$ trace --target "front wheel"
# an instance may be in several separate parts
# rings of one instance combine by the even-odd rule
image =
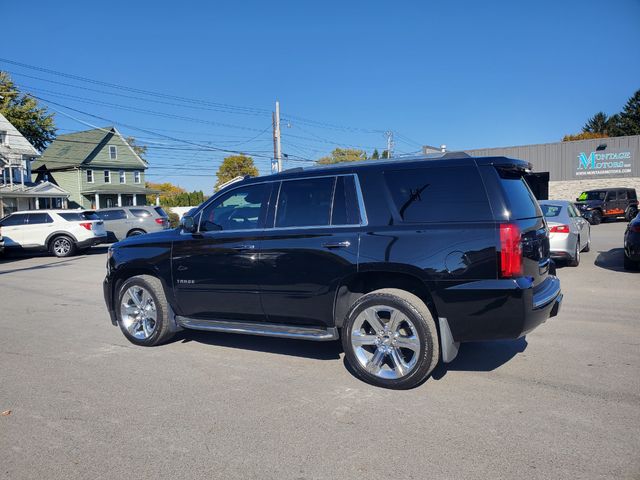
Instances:
[[[115,307],[119,327],[130,342],[143,346],[156,346],[169,340],[173,333],[170,324],[168,303],[160,280],[152,276],[146,275],[140,275],[128,279],[119,288],[117,297],[118,303]]]
[[[602,215],[599,210],[594,210],[591,215],[590,220],[593,225],[599,225],[602,221]]]
[[[342,331],[342,341],[347,361],[360,379],[377,386],[394,389],[409,389],[421,384],[430,374],[437,364],[439,357],[439,343],[435,321],[429,309],[421,299],[411,293],[397,289],[380,289],[362,296],[352,307],[346,318]]]

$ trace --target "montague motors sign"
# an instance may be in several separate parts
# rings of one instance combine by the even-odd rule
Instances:
[[[616,175],[628,173],[632,171],[631,167],[632,155],[631,151],[614,152],[600,153],[596,151],[589,152],[591,153],[580,152],[577,157],[577,163],[576,176],[595,175]]]

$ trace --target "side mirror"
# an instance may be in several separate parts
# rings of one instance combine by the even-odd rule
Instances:
[[[189,215],[186,215],[182,217],[181,222],[181,227],[185,232],[192,233],[196,233],[197,231],[197,224],[194,217]]]

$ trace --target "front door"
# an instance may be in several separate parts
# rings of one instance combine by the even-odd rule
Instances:
[[[282,181],[278,197],[273,228],[265,229],[261,251],[261,262],[265,271],[261,276],[262,303],[269,322],[321,326],[333,326],[333,309],[336,293],[341,281],[357,272],[360,219],[354,179],[352,175],[309,178]]]
[[[49,214],[45,212],[41,212],[37,213],[29,213],[27,217],[27,222],[22,228],[22,244],[25,246],[44,246],[49,235],[55,230],[54,227],[53,220]]]
[[[23,229],[27,219],[27,214],[15,213],[5,218],[0,224],[1,231],[5,247],[16,247],[22,245],[23,237]]]
[[[238,187],[214,199],[197,214],[199,229],[195,234],[185,233],[174,243],[172,265],[174,290],[180,315],[192,318],[206,319],[263,321],[265,317],[260,301],[258,281],[260,238],[272,184],[255,184]]]

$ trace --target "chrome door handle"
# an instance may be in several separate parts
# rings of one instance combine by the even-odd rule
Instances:
[[[233,250],[251,250],[255,249],[255,245],[240,245],[231,247]]]
[[[321,245],[325,248],[331,249],[338,248],[347,248],[352,244],[348,241],[341,241],[339,242],[328,242]]]

